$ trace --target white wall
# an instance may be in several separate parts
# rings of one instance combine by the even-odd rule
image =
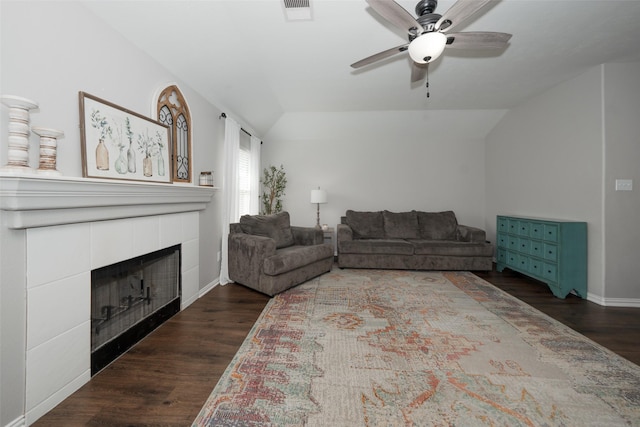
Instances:
[[[454,210],[462,224],[484,226],[484,137],[503,115],[504,111],[435,111],[413,112],[385,111],[387,112],[287,113],[276,123],[265,137],[262,149],[262,166],[283,164],[288,181],[283,207],[290,212],[294,225],[314,225],[316,221],[316,205],[309,204],[310,190],[319,186],[328,191],[328,203],[321,206],[321,222],[335,227],[347,209],[362,210]]]
[[[637,191],[626,193],[613,191],[615,178],[639,178],[640,145],[637,139],[640,129],[638,119],[640,92],[638,64],[609,64],[592,68],[585,73],[550,90],[509,111],[487,138],[486,149],[486,184],[487,228],[495,240],[495,215],[510,214],[578,220],[588,222],[588,298],[602,304],[615,304],[615,298],[625,298],[627,306],[640,296],[640,288],[634,278],[640,255],[638,244],[640,233],[636,218],[640,204]]]
[[[640,226],[638,222],[640,207],[640,62],[619,64],[604,64],[605,144],[605,259],[606,263],[605,282],[607,303],[615,304],[617,300],[634,298],[640,307],[640,285],[638,279],[638,265],[640,261]],[[633,179],[633,191],[629,192],[615,191],[615,179]]]
[[[82,176],[78,102],[78,91],[84,91],[141,114],[151,116],[152,99],[157,90],[173,82],[177,83],[189,104],[193,122],[193,167],[195,182],[201,170],[221,171],[222,165],[221,148],[224,122],[217,119],[221,112],[190,88],[98,19],[84,6],[77,2],[53,2],[1,1],[0,6],[1,71],[0,82],[1,93],[24,97],[39,102],[40,109],[31,113],[31,125],[62,129],[66,134],[58,143],[58,168],[65,176]],[[0,387],[0,425],[6,425],[22,416],[24,404],[24,370],[19,365],[24,363],[24,277],[14,280],[10,258],[4,255],[22,249],[11,246],[11,231],[0,226],[0,238],[2,242],[2,260],[0,279],[1,296]],[[220,269],[214,258],[220,246],[220,194],[216,194],[208,208],[200,214],[200,288],[217,280]],[[38,167],[38,137],[31,134],[30,165]],[[7,133],[0,131],[0,165],[6,164]],[[0,114],[2,129],[6,129],[7,109],[3,105]]]
[[[192,117],[193,133],[193,177],[196,184],[199,172],[205,170],[219,171],[222,167],[221,155],[224,121],[217,119],[221,111],[206,101],[197,93],[97,18],[83,5],[73,2],[2,2],[2,66],[1,83],[2,93],[25,97],[38,102],[40,108],[31,114],[31,125],[50,127],[63,130],[66,134],[58,143],[57,169],[67,176],[82,176],[82,171],[78,103],[78,91],[84,91],[144,115],[153,116],[152,105],[155,92],[176,81],[187,100]],[[202,216],[203,232],[211,238],[204,239],[210,247],[201,248],[201,252],[208,257],[213,247],[219,248],[220,236],[215,234],[219,227],[211,228],[210,224],[218,221],[219,202],[217,194],[212,204]],[[210,270],[201,272],[202,286],[214,280],[219,273],[209,258],[204,264]],[[30,165],[38,167],[38,137],[31,134]],[[0,150],[0,164],[6,164],[6,150]],[[7,122],[7,109],[3,107],[2,121]],[[1,136],[5,148],[7,134]]]

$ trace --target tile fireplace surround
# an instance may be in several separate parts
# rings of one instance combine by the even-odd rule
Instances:
[[[12,278],[23,277],[25,332],[25,424],[28,426],[90,380],[90,314],[91,270],[178,244],[182,244],[182,279],[181,310],[197,299],[199,288],[199,211],[206,208],[216,190],[202,187],[77,178],[48,178],[0,175],[0,204],[3,233],[12,233],[12,242],[17,242],[18,261],[10,267],[22,270],[6,275]]]

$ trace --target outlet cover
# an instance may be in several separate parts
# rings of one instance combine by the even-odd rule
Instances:
[[[618,191],[632,191],[633,187],[633,181],[630,179],[616,179],[615,184],[615,190]]]

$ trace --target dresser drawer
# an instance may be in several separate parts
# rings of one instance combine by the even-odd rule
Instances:
[[[511,234],[517,234],[518,229],[519,225],[519,221],[515,219],[508,219],[508,232]]]
[[[536,276],[541,277],[543,276],[543,265],[542,261],[532,258],[530,261],[529,266],[529,270],[532,274]]]
[[[544,259],[547,260],[555,262],[559,261],[558,260],[558,250],[557,246],[553,244],[545,243],[544,246]]]
[[[519,254],[517,260],[518,258],[518,266],[521,270],[526,271],[530,270],[529,269],[530,261],[529,257],[525,255]]]
[[[509,228],[508,227],[508,219],[503,217],[498,217],[497,222],[497,231],[500,233],[504,233],[508,232]]]
[[[530,244],[530,251],[529,253],[533,256],[541,258],[543,258],[543,243],[540,241],[532,240]]]
[[[521,236],[526,236],[527,238],[530,234],[530,223],[527,221],[518,221],[518,227],[517,234]]]
[[[508,239],[507,235],[502,233],[498,233],[497,238],[497,245],[498,247],[507,248],[508,246]]]
[[[517,251],[519,248],[519,242],[517,237],[513,236],[508,236],[508,247],[510,250]]]
[[[555,224],[544,224],[544,239],[545,241],[556,242],[558,241],[558,226]]]
[[[522,253],[529,254],[530,252],[530,246],[531,242],[529,239],[523,238],[519,238],[518,241],[519,251]]]
[[[543,268],[542,277],[552,282],[557,282],[557,267],[555,264],[543,263]]]
[[[506,251],[506,261],[505,261],[507,265],[513,267],[517,267],[518,265],[518,256],[516,252],[510,251]]]
[[[502,263],[506,264],[507,255],[507,251],[506,250],[502,248],[498,248],[497,250],[497,254],[496,258],[498,263]]]
[[[530,236],[533,238],[538,239],[542,239],[544,235],[544,227],[542,223],[535,222],[531,222],[533,223],[530,223]]]

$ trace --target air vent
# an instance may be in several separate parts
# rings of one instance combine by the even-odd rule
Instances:
[[[286,18],[288,21],[297,20],[311,20],[311,13],[310,0],[283,0],[284,9]]]
[[[307,0],[283,0],[285,8],[310,8],[310,2]]]

